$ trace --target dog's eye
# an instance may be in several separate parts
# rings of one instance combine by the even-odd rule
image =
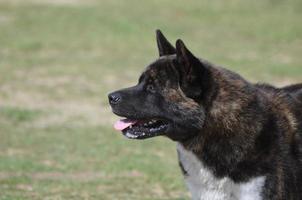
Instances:
[[[150,84],[148,86],[147,84],[146,90],[149,92],[154,93],[155,92],[155,88],[154,85]]]

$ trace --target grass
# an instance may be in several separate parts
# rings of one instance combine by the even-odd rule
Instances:
[[[0,166],[0,200],[19,199],[142,199],[180,200],[189,199],[177,163],[174,143],[163,138],[157,138],[139,142],[127,140],[113,130],[111,125],[117,118],[110,113],[106,95],[109,91],[134,84],[138,76],[146,65],[157,57],[154,30],[160,28],[172,42],[181,37],[197,55],[236,71],[252,81],[268,82],[281,85],[302,81],[302,34],[301,19],[302,3],[298,0],[278,1],[274,0],[252,1],[231,0],[227,1],[199,1],[161,0],[147,1],[131,0],[127,1],[109,0],[96,1],[72,0],[0,0]]]

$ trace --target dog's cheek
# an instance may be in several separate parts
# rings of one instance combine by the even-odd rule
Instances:
[[[144,94],[140,95],[139,101],[137,101],[134,105],[136,108],[145,113],[151,116],[158,116],[162,115],[162,110],[163,104],[161,99],[159,96],[158,98],[156,94]]]

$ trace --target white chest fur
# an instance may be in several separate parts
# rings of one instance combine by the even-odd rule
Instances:
[[[219,179],[214,176],[209,169],[205,168],[201,162],[196,157],[193,153],[184,149],[182,145],[178,143],[177,149],[179,153],[179,159],[188,175],[185,177],[185,181],[189,190],[190,190],[193,200],[261,200],[261,191],[265,181],[265,177],[257,177],[252,179],[247,182],[243,183],[234,183],[231,179],[226,177]]]

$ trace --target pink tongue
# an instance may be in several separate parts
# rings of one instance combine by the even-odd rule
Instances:
[[[138,121],[137,120],[124,119],[117,121],[114,125],[114,127],[115,129],[120,131],[125,129],[130,126],[136,124]]]

